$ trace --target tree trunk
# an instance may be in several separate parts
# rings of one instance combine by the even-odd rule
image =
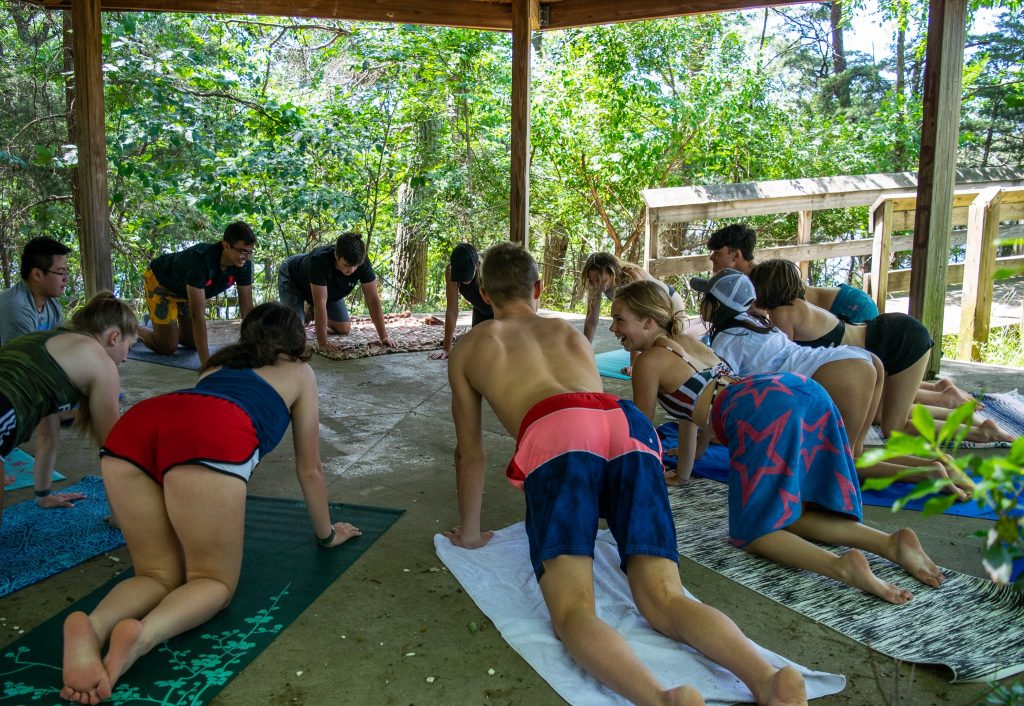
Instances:
[[[426,223],[432,198],[428,175],[430,160],[436,152],[439,120],[432,115],[419,120],[415,126],[416,138],[411,168],[398,193],[398,224],[394,251],[395,281],[399,303],[403,307],[411,307],[425,302],[426,290],[428,249]]]
[[[849,86],[848,82],[840,76],[846,71],[846,67],[842,21],[842,10],[840,0],[836,0],[830,3],[830,20],[832,43],[832,57],[834,84],[833,93],[839,105],[845,108],[851,105]]]
[[[72,26],[70,10],[61,11],[63,45],[62,53],[64,76],[67,135],[67,143],[78,145],[78,135],[74,102],[75,96],[73,58],[74,54],[73,49]],[[82,228],[82,217],[80,205],[79,172],[77,164],[69,168],[69,182],[76,223],[76,231],[81,234]]]
[[[895,72],[896,72],[894,93],[899,124],[903,124],[905,120],[905,97],[904,99],[906,64],[906,31],[904,25],[906,20],[904,8],[901,6],[896,42],[896,61]],[[905,159],[906,147],[902,138],[902,131],[900,131],[895,142],[894,157],[896,168],[901,170]]]
[[[417,214],[418,206],[422,199],[418,189],[407,182],[400,184],[398,192],[398,208],[399,222],[397,228],[394,252],[395,280],[399,305],[403,308],[410,308],[425,301],[427,253],[427,245],[422,223]]]
[[[563,272],[566,264],[566,254],[569,242],[565,227],[560,222],[546,233],[544,251],[542,272],[541,276],[545,286],[543,298],[546,305],[560,304],[564,293],[558,285],[564,282]],[[576,278],[574,273],[566,273],[565,277]],[[567,294],[571,296],[571,291]]]

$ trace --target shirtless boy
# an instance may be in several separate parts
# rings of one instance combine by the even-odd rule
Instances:
[[[485,462],[481,425],[481,400],[485,398],[510,434],[518,434],[516,452],[505,474],[524,491],[531,560],[557,636],[581,666],[619,694],[637,704],[704,704],[700,694],[687,684],[666,690],[634,654],[624,638],[596,616],[592,567],[594,540],[600,517],[604,516],[615,538],[638,610],[661,633],[694,647],[738,676],[761,704],[806,704],[803,679],[794,668],[776,669],[766,662],[731,620],[714,608],[686,598],[681,588],[675,532],[664,483],[658,438],[652,425],[632,403],[603,393],[588,339],[566,322],[537,315],[541,286],[535,261],[520,247],[504,242],[486,251],[481,272],[481,290],[494,309],[495,318],[472,329],[453,349],[448,365],[457,442],[455,454],[460,525],[445,534],[454,545],[472,549],[485,545],[494,533],[480,531]]]

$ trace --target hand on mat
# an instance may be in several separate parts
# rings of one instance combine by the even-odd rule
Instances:
[[[619,372],[623,375],[630,376],[631,378],[632,370],[632,366],[626,366],[622,368],[621,368]]]
[[[443,533],[453,545],[468,549],[473,549],[482,547],[487,544],[494,535],[494,531],[489,531],[478,533],[475,537],[463,534],[461,527],[456,527],[451,530]]]
[[[360,536],[362,533],[360,529],[347,522],[338,522],[333,524],[335,535],[334,541],[328,546],[333,547],[337,546],[356,536]]]
[[[388,348],[396,348],[397,344],[391,339],[386,337],[377,342],[382,346]]]
[[[38,507],[45,509],[70,508],[74,507],[74,501],[86,499],[86,495],[77,492],[73,493],[60,493],[52,494],[35,499]]]
[[[446,360],[449,356],[449,352],[442,349],[433,353],[429,354],[429,359],[434,360]]]
[[[4,486],[6,486],[12,484],[17,480],[14,476],[4,475]]]

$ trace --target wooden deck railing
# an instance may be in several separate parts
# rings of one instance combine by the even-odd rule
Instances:
[[[710,265],[706,254],[660,257],[659,229],[667,224],[794,212],[800,214],[796,245],[757,249],[757,260],[781,257],[799,263],[806,276],[810,261],[830,258],[872,255],[872,285],[880,310],[884,310],[884,299],[891,286],[905,287],[901,273],[888,273],[892,253],[912,249],[912,235],[894,236],[895,232],[912,229],[916,202],[916,174],[897,173],[646,190],[646,268],[658,278],[709,271]],[[949,245],[967,245],[967,263],[950,266],[948,275],[965,283],[960,353],[977,353],[974,341],[987,339],[996,243],[1000,221],[1024,219],[1024,171],[1016,169],[958,170],[953,207],[953,226],[968,225],[968,233],[954,232]],[[812,213],[816,210],[853,207],[871,206],[870,238],[810,244]],[[1014,266],[1024,262],[1024,257],[1000,258],[999,265]],[[942,297],[946,288],[928,287]],[[938,339],[942,332],[931,332]]]

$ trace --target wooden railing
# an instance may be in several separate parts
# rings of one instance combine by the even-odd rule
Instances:
[[[757,249],[757,260],[780,257],[799,263],[806,277],[809,262],[821,259],[872,255],[872,286],[881,311],[887,291],[898,282],[901,290],[906,286],[901,273],[888,273],[891,253],[912,249],[912,235],[896,236],[892,233],[912,229],[916,202],[916,175],[907,173],[849,176],[647,190],[642,193],[646,204],[646,268],[657,278],[708,271],[711,267],[706,254],[660,257],[658,236],[662,225],[793,212],[799,213],[797,244]],[[948,275],[965,283],[960,352],[976,354],[975,340],[987,340],[996,241],[1000,221],[1024,219],[1024,171],[1017,169],[958,170],[953,207],[953,227],[968,225],[968,235],[954,231],[949,245],[967,245],[967,263],[950,265]],[[814,210],[856,207],[871,206],[870,238],[815,244],[809,243]],[[1024,262],[1024,257],[1002,258],[998,264],[1011,267]],[[944,297],[945,286],[927,288]],[[937,340],[942,331],[931,332]]]
[[[995,254],[1001,221],[1024,219],[1024,186],[990,186],[986,188],[963,190],[953,194],[952,226],[966,226],[966,256],[960,277],[963,287],[957,358],[980,360],[980,344],[988,340],[992,301],[993,279],[997,261]],[[905,248],[896,244],[892,236],[893,231],[913,229],[916,209],[916,193],[881,196],[870,209],[870,227],[873,234],[872,268],[869,283],[871,294],[882,312],[890,286],[889,265],[892,253]],[[1004,258],[1000,264],[1010,267],[1024,263],[1024,257]],[[944,298],[946,283],[929,291]]]

